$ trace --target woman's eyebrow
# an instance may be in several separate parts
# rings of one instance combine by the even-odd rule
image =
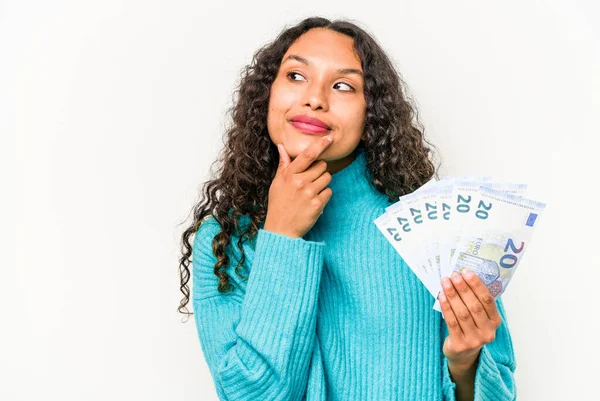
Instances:
[[[282,64],[288,61],[289,60],[295,60],[304,64],[308,66],[310,65],[309,61],[305,58],[301,56],[293,54],[290,54],[282,63]],[[363,77],[363,75],[362,71],[357,69],[351,68],[344,68],[342,69],[338,69],[336,72],[339,74],[356,74],[362,77]]]

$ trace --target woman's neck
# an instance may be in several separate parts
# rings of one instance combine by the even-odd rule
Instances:
[[[374,199],[385,195],[378,192],[371,182],[371,178],[367,166],[366,155],[363,149],[356,149],[353,153],[353,159],[347,166],[332,175],[331,181],[328,186],[332,191],[332,196],[324,210],[324,215],[337,215],[346,213],[355,206],[367,203],[371,203]]]
[[[330,161],[326,161],[327,163],[327,171],[332,175],[344,169],[354,161],[356,157],[357,150],[356,149],[348,155],[340,159]]]

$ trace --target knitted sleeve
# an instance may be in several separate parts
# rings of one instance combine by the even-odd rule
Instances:
[[[217,278],[212,271],[217,260],[212,252],[212,239],[220,229],[217,223],[202,225],[196,234],[193,247],[193,304],[196,326],[204,356],[214,381],[219,399],[232,401],[255,400],[301,400],[309,387],[317,394],[324,391],[322,363],[316,333],[317,302],[324,255],[324,243],[289,237],[260,229],[256,238],[256,244],[245,289],[237,287],[233,293],[223,294],[217,291]],[[232,269],[230,276],[235,274]]]
[[[516,387],[514,379],[514,372],[516,368],[516,362],[511,338],[502,301],[499,298],[496,302],[502,321],[496,332],[495,340],[483,346],[481,350],[476,371],[474,391],[474,401],[507,401],[516,399]],[[448,365],[448,360],[444,355],[442,368],[443,370],[442,385],[443,399],[447,401],[455,401],[455,385],[450,376]],[[447,326],[442,322],[442,344],[448,334]]]

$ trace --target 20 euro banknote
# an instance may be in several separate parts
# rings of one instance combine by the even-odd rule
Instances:
[[[542,203],[490,188],[480,187],[480,203],[485,206],[478,211],[463,230],[450,264],[453,271],[461,272],[464,268],[475,272],[485,284],[496,299],[500,297],[508,285],[531,242],[533,232],[546,205]]]

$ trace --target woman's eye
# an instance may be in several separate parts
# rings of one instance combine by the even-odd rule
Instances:
[[[288,72],[286,75],[294,81],[296,81],[297,80],[292,77],[295,75],[302,76],[302,75],[296,72]],[[337,85],[338,84],[346,85],[346,86],[351,89],[343,91],[352,91],[355,89],[351,86],[343,82],[339,82],[335,84]]]
[[[301,76],[301,75],[295,72],[290,72],[286,74],[288,75],[286,76],[291,77],[293,75],[297,75]],[[292,80],[296,80],[294,79],[292,78]]]
[[[348,86],[350,89],[349,91],[353,91],[354,89],[353,87],[343,82],[339,82],[336,84],[340,84]]]

